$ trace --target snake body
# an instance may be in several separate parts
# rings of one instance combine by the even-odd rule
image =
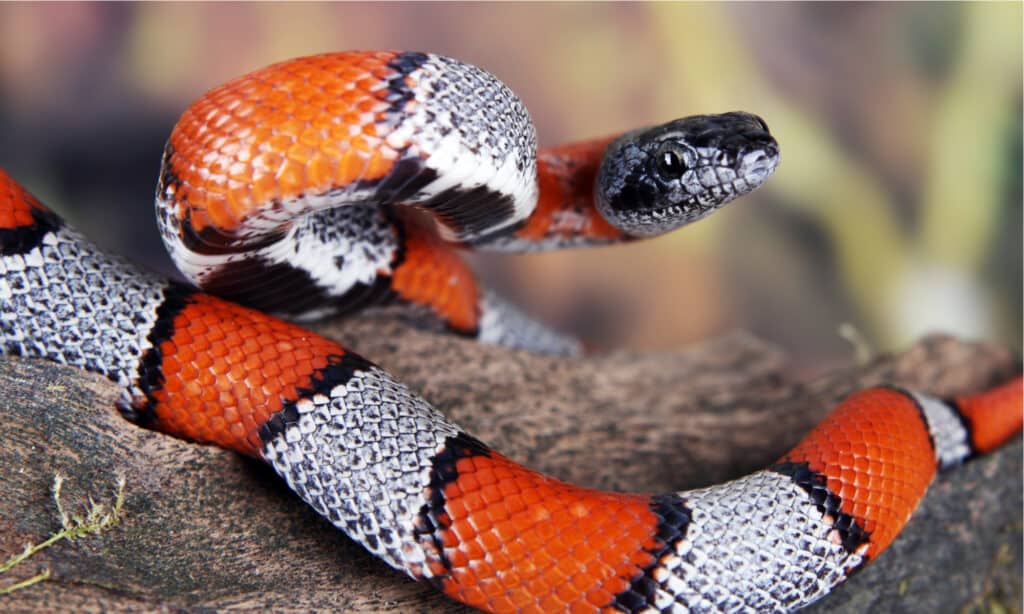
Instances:
[[[173,259],[195,287],[149,275],[93,246],[0,170],[0,352],[41,357],[103,374],[124,388],[118,407],[131,421],[186,439],[214,444],[265,460],[314,509],[387,563],[465,603],[491,612],[618,611],[790,611],[814,601],[885,549],[906,522],[936,471],[998,446],[1021,428],[1021,378],[978,394],[948,400],[894,388],[874,388],[851,395],[795,448],[767,469],[725,484],[685,492],[645,495],[601,492],[567,484],[520,466],[460,429],[382,369],[338,344],[264,312],[300,319],[391,303],[415,307],[452,331],[489,342],[555,352],[576,353],[576,342],[535,323],[482,287],[459,257],[456,248],[527,250],[618,242],[660,234],[697,219],[764,182],[778,163],[778,149],[763,120],[745,113],[690,117],[611,138],[537,151],[533,126],[520,100],[494,76],[457,60],[421,53],[355,52],[300,58],[259,70],[208,92],[184,113],[165,148],[156,199],[158,224]]]

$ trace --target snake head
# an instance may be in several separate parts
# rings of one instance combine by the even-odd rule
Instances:
[[[731,112],[726,114],[691,116],[650,128],[629,132],[612,142],[605,152],[596,182],[597,207],[606,220],[630,236],[641,237],[657,235],[696,220],[737,197],[753,190],[765,182],[779,163],[779,150],[764,121],[755,115],[742,112]]]

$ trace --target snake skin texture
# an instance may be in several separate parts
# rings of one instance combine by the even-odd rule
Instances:
[[[489,342],[556,352],[578,352],[578,343],[535,323],[479,284],[456,248],[540,249],[630,240],[687,223],[761,184],[778,164],[778,149],[760,118],[743,113],[686,118],[626,135],[536,151],[534,130],[519,100],[493,76],[455,60],[419,53],[353,52],[296,59],[251,74],[204,94],[183,116],[166,148],[157,197],[158,225],[176,261],[201,290],[148,275],[90,245],[0,169],[0,353],[49,359],[104,374],[125,390],[118,406],[129,420],[171,435],[238,451],[268,463],[303,501],[386,563],[468,605],[490,612],[786,612],[814,602],[886,549],[907,521],[937,471],[997,446],[1021,430],[1022,378],[980,393],[946,400],[893,388],[875,388],[851,394],[790,452],[768,468],[731,482],[697,490],[649,495],[602,492],[562,482],[514,463],[464,431],[375,364],[299,326],[210,293],[297,318],[396,303],[428,311],[450,330]],[[714,158],[721,167],[710,175],[701,160]]]

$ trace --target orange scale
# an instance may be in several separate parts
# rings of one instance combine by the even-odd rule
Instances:
[[[182,389],[183,393],[183,396],[193,400],[192,403],[198,403],[202,395],[202,388],[198,382],[194,379],[184,380],[184,385]],[[160,400],[166,400],[168,396],[162,395]]]
[[[562,599],[552,594],[548,594],[543,597],[540,602],[540,610],[543,612],[553,612],[563,610],[565,609],[566,605]]]
[[[175,417],[184,424],[191,424],[198,428],[206,428],[208,423],[208,417],[206,414],[199,412],[187,412],[189,413],[179,412]]]
[[[253,403],[253,398],[250,392],[250,388],[245,381],[234,383],[229,389],[225,390],[226,395],[231,399],[229,405],[241,401],[248,412],[261,411],[263,408]]]
[[[224,373],[218,373],[219,377],[215,378],[213,385],[220,394],[221,401],[232,399],[231,392],[235,389],[235,384],[226,377]],[[226,373],[226,367],[222,367],[224,370]]]
[[[249,366],[248,358],[242,366],[247,374],[245,380],[252,390],[254,394],[260,395],[260,401],[262,401],[262,389],[265,382],[264,374],[259,372],[258,370]]]
[[[201,161],[203,166],[198,170],[204,173],[217,172],[215,166],[218,162],[220,158],[219,152],[211,150],[206,152],[202,157]]]
[[[229,423],[231,432],[234,436],[236,440],[242,440],[246,438],[247,434],[254,432],[259,425],[253,419],[251,414],[245,414],[241,420]]]
[[[588,536],[587,544],[590,549],[595,552],[599,552],[604,551],[610,548],[613,542],[612,529],[617,529],[617,526],[612,526],[607,530],[590,532]]]
[[[854,460],[853,466],[856,470],[863,473],[875,475],[878,469],[875,462],[869,457],[861,455]]]
[[[460,591],[461,596],[461,600],[470,605],[479,607],[486,603],[486,597],[480,589],[471,585],[464,588]]]
[[[343,66],[337,74],[339,80],[349,83],[356,83],[364,74],[364,69],[361,67]]]
[[[496,595],[490,597],[488,606],[492,611],[497,613],[516,612],[516,607],[508,595]]]
[[[295,102],[308,103],[311,97],[316,94],[317,89],[313,87],[302,87],[298,88],[294,88],[291,93]],[[306,105],[298,105],[294,110],[294,114],[299,117],[307,107]]]
[[[496,574],[495,570],[485,557],[480,559],[471,561],[470,566],[479,583],[486,594],[488,587],[493,592],[496,585],[498,588],[497,593],[502,594],[503,590],[498,583],[493,581]]]
[[[202,355],[197,357],[196,362],[197,366],[201,368],[210,370],[219,375],[223,374],[227,369],[227,365],[224,361],[225,346],[222,341],[214,341],[211,346],[209,355]]]
[[[567,585],[575,574],[582,573],[580,570],[583,563],[586,563],[586,560],[579,557],[575,552],[570,551],[564,555],[556,555],[555,569],[566,579]]]
[[[232,404],[227,406],[223,409],[223,419],[228,423],[235,423],[240,422],[242,418],[236,405]]]
[[[321,70],[309,75],[308,82],[317,89],[317,95],[333,96],[336,93],[348,86],[340,80],[336,79],[334,75],[328,74],[325,70]]]
[[[446,552],[449,561],[453,568],[458,568],[469,564],[470,560],[465,551],[454,549],[449,552]]]
[[[176,340],[181,339],[178,344],[179,348],[179,355],[183,356],[187,355],[190,360],[194,355],[207,352],[210,346],[210,341],[206,336],[205,326],[204,328],[197,320],[193,325],[194,331],[192,329],[176,330],[174,337]],[[185,339],[189,342],[186,346]]]
[[[180,379],[176,377],[165,377],[165,381],[163,387],[166,392],[170,394],[175,394],[181,391],[183,387]],[[165,375],[167,372],[165,369]]]
[[[362,178],[363,171],[365,167],[365,161],[360,152],[350,149],[346,149],[341,155],[339,159],[337,179],[341,185],[345,185],[356,181]]]
[[[206,125],[216,117],[219,111],[219,107],[215,100],[205,99],[195,104],[194,108],[185,113],[190,113],[195,117],[191,118],[190,126],[195,130],[201,128],[206,132]]]
[[[534,553],[535,562],[538,557],[542,556],[544,552],[544,547],[545,541],[543,537],[535,531],[519,531],[519,539],[525,547],[526,552]]]
[[[527,556],[515,557],[516,567],[508,573],[519,580],[523,583],[529,582],[534,583],[539,581],[541,571],[536,565],[532,555]]]
[[[196,378],[196,382],[200,385],[204,387],[208,387],[212,385],[216,378],[215,374],[212,370],[208,369],[200,369],[198,373]]]
[[[382,57],[380,61],[376,63],[366,65],[366,72],[369,76],[362,78],[369,83],[368,87],[372,87],[374,83],[381,84],[385,82],[397,73],[386,63],[389,62],[395,57],[391,55],[388,57]]]
[[[207,119],[208,127],[219,132],[211,132],[211,134],[219,134],[227,131],[229,124],[233,121],[233,117],[230,114],[224,113],[222,109],[217,109],[212,120]]]
[[[250,386],[248,394],[251,400],[253,407],[266,407],[269,409],[271,406],[280,407],[280,400],[274,401],[268,396],[262,388],[258,387]]]
[[[226,430],[229,426],[229,422],[225,418],[221,416],[212,416],[209,422],[209,426],[210,430],[214,432],[218,432]]]
[[[508,573],[512,570],[514,563],[513,558],[509,556],[500,548],[490,551],[490,560],[492,565],[506,584],[515,584],[508,579]]]
[[[328,130],[314,123],[310,126],[305,128],[298,136],[298,142],[309,147],[316,148],[328,137]]]
[[[543,541],[546,544],[555,538],[558,533],[558,528],[545,517],[546,522],[540,522],[535,526],[534,530]]]
[[[259,171],[253,174],[253,183],[252,185],[253,199],[256,203],[267,203],[275,199],[278,194],[278,182],[273,177],[272,172]],[[260,168],[254,161],[254,168]]]
[[[614,595],[602,587],[598,587],[587,592],[584,597],[588,605],[596,608],[605,607],[613,601]]]
[[[486,503],[493,507],[488,509],[494,509],[497,517],[489,511],[489,517],[493,520],[507,519],[508,513],[501,514],[505,507],[496,505],[502,501],[503,495],[500,489],[494,482],[494,475],[490,472],[485,472],[486,480],[489,480],[481,490],[481,496]]]
[[[503,548],[503,543],[499,536],[494,531],[487,531],[479,533],[478,540],[485,551],[493,553],[499,551]]]
[[[244,120],[253,115],[257,108],[257,105],[253,102],[248,100],[236,99],[232,108],[230,109],[234,116],[240,120]]]
[[[479,583],[479,579],[473,569],[473,561],[474,557],[470,557],[470,564],[463,567],[460,567],[452,570],[452,577],[462,585],[473,589],[480,590]]]
[[[308,126],[308,122],[295,116],[306,105],[301,105],[293,101],[289,101],[288,116],[285,120],[275,125],[274,128],[279,135],[287,135],[288,138],[294,141]]]
[[[205,352],[209,350],[204,348],[202,352],[194,355],[190,352],[184,351],[179,352],[179,357],[184,361],[189,361],[189,366],[193,369],[202,370],[207,369],[212,365],[213,360],[209,354]]]
[[[585,595],[587,591],[593,587],[595,579],[584,571],[575,574],[570,577],[569,583],[577,594],[581,594]]]
[[[367,138],[370,145],[374,147],[379,147],[382,141],[382,131],[378,124],[373,122],[366,122],[361,127],[361,135],[365,138]],[[387,151],[394,155],[394,151],[389,148]]]
[[[507,523],[512,517],[512,515],[503,499],[495,502],[487,508],[486,512],[488,519],[496,530],[498,524]]]
[[[578,599],[578,594],[576,593],[576,589],[568,584],[560,584],[555,589],[555,594],[567,605]]]
[[[477,529],[469,522],[459,522],[451,525],[450,532],[457,538],[457,542],[451,545],[456,545],[460,543],[466,543],[477,539],[478,533]]]
[[[245,441],[248,431],[245,424],[241,423],[235,423],[227,426],[227,429],[214,429],[216,434],[210,439],[216,439],[231,447],[238,447],[238,442]]]
[[[273,134],[265,141],[261,142],[261,149],[268,154],[279,154],[285,152],[295,141],[295,136],[275,130]]]
[[[329,187],[332,183],[337,171],[337,165],[329,157],[314,154],[307,165],[307,172],[311,184],[324,188]]]
[[[211,226],[222,229],[227,229],[234,228],[237,222],[235,215],[227,203],[226,198],[220,195],[207,192],[204,197],[206,207],[205,212]]]
[[[481,506],[478,510],[472,510],[472,505],[469,506],[471,512],[467,519],[474,527],[478,534],[484,533],[492,530],[492,524],[485,511],[484,512],[485,506]],[[483,499],[476,499],[481,501]]]
[[[248,162],[252,155],[252,151],[248,149],[237,151],[235,156],[227,160],[227,166],[224,172],[227,177],[227,186],[228,190],[248,189],[248,184],[251,180],[253,173],[252,168]]]
[[[519,539],[518,533],[511,531],[507,534],[498,528],[498,534],[502,541],[505,554],[514,559],[519,559],[527,556],[530,551],[526,547]]]
[[[543,500],[543,495],[535,488],[524,488],[522,491],[522,500],[528,508],[532,508]]]
[[[847,468],[845,463],[840,465],[830,472],[837,476],[836,477],[846,483],[856,485],[858,482],[859,473],[857,471]]]
[[[560,570],[557,565],[558,561],[552,560],[551,563],[543,567],[543,575],[539,576],[538,580],[543,581],[551,590],[562,585],[567,581],[568,577],[565,573]]]
[[[230,327],[222,328],[223,337],[226,343],[234,349],[235,349],[237,345],[241,343],[242,338],[238,331],[237,327],[232,326]]]
[[[642,569],[654,563],[654,557],[649,552],[642,550],[636,550],[630,554],[628,558],[630,564],[634,567]],[[609,563],[609,565],[615,565],[615,563]]]
[[[522,488],[510,475],[499,475],[499,481],[497,485],[504,498],[504,502],[506,507],[510,513],[516,513],[523,510],[526,506],[522,500],[521,496]]]
[[[536,599],[529,591],[521,590],[511,590],[508,597],[513,607],[524,613],[531,611],[540,612],[536,603]],[[510,574],[508,585],[514,587],[518,587],[523,583],[514,574]],[[533,610],[529,610],[526,608],[533,608]]]

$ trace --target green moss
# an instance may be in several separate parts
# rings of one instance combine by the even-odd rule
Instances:
[[[73,540],[91,534],[98,533],[111,527],[118,521],[124,503],[125,477],[119,477],[113,503],[109,506],[95,501],[89,496],[89,506],[83,515],[66,512],[61,501],[61,491],[64,479],[60,474],[55,474],[52,490],[55,503],[61,523],[62,529],[51,535],[44,541],[27,545],[21,553],[13,556],[0,565],[0,574],[6,573],[34,555],[64,539]],[[0,587],[0,595],[9,594],[47,579],[51,576],[50,569],[46,568],[35,576]]]

